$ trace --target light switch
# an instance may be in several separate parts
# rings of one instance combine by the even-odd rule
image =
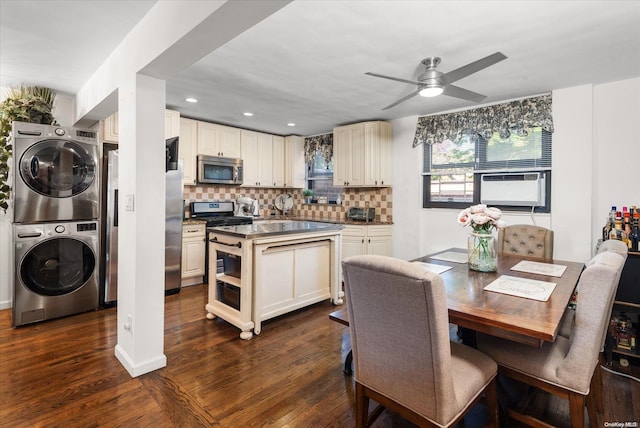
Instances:
[[[134,195],[132,194],[127,194],[125,200],[125,210],[128,211],[134,211]]]

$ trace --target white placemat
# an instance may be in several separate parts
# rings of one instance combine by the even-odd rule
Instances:
[[[447,261],[458,263],[468,263],[468,255],[465,253],[453,252],[449,251],[428,257],[432,259]]]
[[[557,283],[548,282],[503,275],[484,287],[484,290],[490,291],[541,301],[547,301],[554,289]]]
[[[451,266],[447,266],[441,265],[422,262],[411,262],[421,267],[430,272],[433,272],[439,274],[449,270],[453,268]]]
[[[521,261],[511,268],[511,270],[524,272],[556,277],[561,277],[568,266],[563,265],[557,265],[549,263],[536,262],[532,261]]]

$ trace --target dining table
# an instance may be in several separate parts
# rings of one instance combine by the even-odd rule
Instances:
[[[514,254],[499,253],[498,257],[497,270],[493,272],[480,272],[469,269],[466,259],[467,249],[449,248],[411,261],[440,275],[446,288],[449,322],[458,326],[462,336],[462,342],[475,347],[475,332],[481,332],[540,348],[544,342],[553,342],[557,336],[562,318],[573,294],[585,263],[554,259],[544,259]],[[331,313],[329,318],[345,325],[349,325],[347,309],[344,307]],[[345,362],[345,372],[349,371]]]

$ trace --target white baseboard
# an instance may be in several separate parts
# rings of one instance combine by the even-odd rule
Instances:
[[[5,309],[13,308],[12,307],[12,301],[10,300],[6,300],[8,301],[0,301],[0,310]]]
[[[138,364],[134,363],[123,348],[119,345],[116,345],[115,350],[115,356],[121,363],[132,377],[136,377],[153,371],[167,366],[167,362],[166,355],[162,354]]]

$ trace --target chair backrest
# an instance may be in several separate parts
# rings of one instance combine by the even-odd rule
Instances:
[[[448,318],[445,286],[438,274],[428,272],[412,263],[385,256],[366,255],[349,257],[342,262],[350,325],[350,330],[356,381],[436,421],[450,416],[448,406],[455,406],[456,400],[451,372],[451,351],[448,332]]]
[[[620,243],[623,247],[613,246],[609,246],[604,249],[600,248],[597,254],[587,263],[587,267],[596,264],[600,264],[608,266],[616,270],[617,274],[614,280],[614,288],[608,297],[608,309],[605,311],[610,314],[612,310],[620,279],[628,254],[628,247],[620,241],[613,241]],[[604,348],[608,330],[608,322],[603,329],[601,340],[601,352]]]
[[[576,308],[575,321],[569,340],[570,347],[566,356],[556,369],[556,374],[559,380],[568,388],[583,393],[589,390],[590,381],[601,349],[601,338],[609,323],[610,317],[610,302],[616,291],[619,273],[624,263],[624,257],[613,253],[603,253],[582,272],[578,285],[579,289],[578,303]]]
[[[510,225],[498,230],[498,253],[514,254],[551,259],[553,256],[553,231],[540,226],[517,224],[519,225]]]
[[[602,242],[599,246],[597,252],[600,253],[609,251],[610,252],[614,252],[620,254],[626,258],[628,253],[628,246],[621,241],[613,239],[614,240],[607,240]]]

